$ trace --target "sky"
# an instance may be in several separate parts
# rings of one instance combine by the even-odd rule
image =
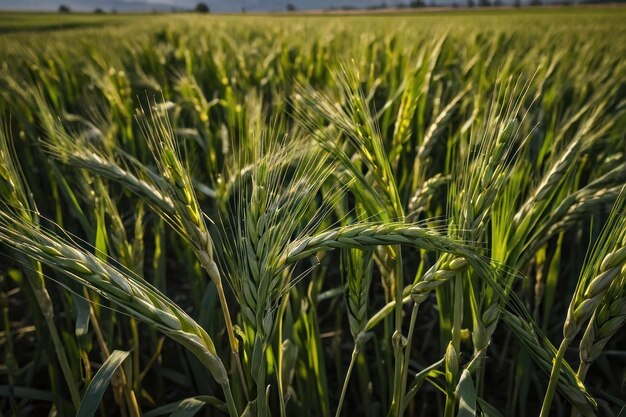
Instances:
[[[221,12],[239,12],[244,8],[249,11],[284,11],[288,2],[300,9],[322,9],[345,6],[358,7],[366,7],[380,4],[384,1],[390,6],[402,2],[409,3],[410,0],[0,0],[0,9],[17,10],[57,10],[60,4],[64,4],[77,11],[89,11],[99,8],[106,10],[115,9],[119,11],[142,10],[169,10],[173,7],[191,9],[200,1],[206,3],[212,11]],[[440,4],[450,4],[456,0],[436,0]]]

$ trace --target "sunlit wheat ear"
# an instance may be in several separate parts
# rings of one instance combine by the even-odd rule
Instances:
[[[138,120],[154,155],[159,170],[156,174],[132,158],[120,153],[116,157],[105,149],[105,144],[80,139],[69,134],[62,126],[52,123],[43,142],[45,149],[51,154],[65,163],[85,169],[94,174],[119,183],[151,205],[176,231],[189,240],[198,252],[206,252],[211,258],[213,249],[203,218],[198,206],[191,180],[186,168],[180,160],[178,147],[166,115],[162,113],[152,112],[146,114],[140,110]]]
[[[486,242],[486,233],[491,222],[494,204],[501,191],[508,182],[517,165],[517,157],[527,143],[528,136],[519,133],[529,111],[523,112],[530,83],[522,84],[520,78],[513,82],[510,78],[502,89],[498,88],[492,94],[492,101],[477,110],[478,114],[485,113],[479,121],[469,132],[469,136],[463,136],[456,147],[452,165],[448,170],[451,179],[448,194],[447,208],[450,218],[449,234],[463,241],[474,242]],[[431,292],[438,291],[439,307],[445,316],[449,317],[450,339],[452,343],[449,347],[456,355],[460,355],[461,329],[464,313],[467,309],[464,303],[468,291],[473,323],[472,339],[474,346],[474,353],[478,361],[482,362],[498,320],[498,305],[510,301],[501,296],[491,297],[486,295],[506,293],[501,283],[492,281],[478,270],[472,270],[468,258],[445,252],[439,258],[437,263],[418,279],[410,292],[416,307],[423,303]],[[475,283],[465,279],[467,272],[480,278],[486,285],[481,285],[485,290],[478,296]],[[457,386],[459,369],[455,366],[448,382],[452,386]],[[454,408],[456,397],[450,394],[445,401],[448,409]],[[505,273],[500,277],[509,278]],[[480,245],[475,246],[480,252]]]
[[[496,91],[486,110],[485,120],[472,131],[466,145],[460,147],[457,163],[450,173],[451,183],[448,195],[448,209],[450,213],[449,233],[478,248],[484,239],[485,228],[490,222],[493,203],[515,169],[516,157],[524,147],[528,138],[520,135],[520,128],[527,115],[523,110],[530,83],[523,84],[519,79],[514,82],[509,80],[503,91]],[[438,264],[433,267],[422,277],[413,290],[414,301],[422,303],[429,292],[449,281],[459,273],[465,271],[468,265],[466,260],[462,258],[455,259],[448,253],[441,256]],[[419,194],[410,203],[410,207],[416,205]],[[482,340],[481,345],[486,346],[488,340]],[[434,176],[435,183],[439,180]]]
[[[570,341],[574,338],[583,325],[591,316],[599,304],[606,290],[610,287],[614,280],[619,279],[622,269],[626,263],[626,188],[622,188],[620,195],[603,230],[593,250],[587,259],[570,305],[563,330],[564,339]]]
[[[385,147],[377,123],[368,106],[368,102],[360,88],[359,73],[355,70],[345,66],[341,66],[333,71],[342,99],[338,101],[328,95],[303,85],[298,86],[297,99],[300,105],[296,113],[299,121],[329,155],[343,168],[353,184],[349,189],[364,205],[369,215],[377,214],[379,220],[402,220],[404,216],[404,209],[400,200],[390,161],[387,157]],[[366,176],[352,159],[357,157],[367,169]]]
[[[461,158],[452,171],[451,189],[448,195],[448,210],[453,221],[457,226],[469,230],[463,239],[480,240],[491,217],[492,205],[515,170],[519,155],[527,143],[529,136],[521,134],[521,128],[528,114],[528,110],[524,111],[530,83],[522,84],[521,79],[514,81],[510,79],[504,87],[495,91],[491,103],[485,111],[485,120],[472,129],[467,145],[460,146],[458,158]]]
[[[219,270],[213,257],[214,247],[205,223],[205,216],[199,207],[189,171],[180,158],[179,148],[167,117],[161,107],[156,106],[154,111],[146,113],[142,110],[138,111],[137,118],[158,167],[158,172],[154,173],[131,157],[124,161],[124,154],[119,155],[126,167],[122,167],[113,156],[93,144],[82,142],[71,136],[61,127],[51,127],[43,144],[50,153],[64,162],[83,168],[94,174],[119,183],[144,200],[175,230],[188,241],[201,264],[217,287],[229,337],[232,352],[238,351],[238,344],[233,332],[230,317]]]
[[[9,217],[13,216],[31,224],[33,228],[37,228],[39,224],[39,215],[24,177],[15,152],[9,131],[5,129],[3,123],[0,123],[0,209],[4,212],[3,214]],[[52,317],[53,312],[51,302],[45,288],[45,284],[41,278],[37,279],[35,291],[40,293],[36,294],[46,305],[44,312],[45,316]]]
[[[517,224],[521,224],[528,221],[529,213],[534,205],[538,202],[548,198],[555,193],[557,186],[561,183],[561,179],[573,168],[573,162],[577,159],[582,143],[582,137],[579,136],[574,139],[560,155],[558,159],[554,162],[549,170],[544,176],[541,181],[523,205],[516,214],[513,220]]]
[[[165,218],[170,219],[174,214],[174,205],[169,197],[161,192],[153,175],[145,168],[133,163],[125,164],[125,161],[118,161],[110,154],[95,144],[70,135],[62,127],[58,127],[48,133],[43,140],[43,147],[50,155],[64,163],[75,167],[84,169],[93,174],[118,183],[145,201]]]
[[[156,188],[171,201],[174,209],[171,215],[164,216],[174,227],[181,236],[185,237],[192,247],[196,256],[216,287],[226,326],[228,338],[232,353],[236,355],[238,351],[238,341],[235,336],[219,268],[214,258],[214,244],[205,222],[205,215],[200,208],[194,189],[189,167],[182,162],[179,145],[172,130],[169,119],[162,107],[156,106],[147,114],[142,109],[138,110],[136,117],[152,153],[163,181],[155,181]]]
[[[152,172],[131,157],[126,162],[122,154],[119,162],[112,154],[93,142],[82,140],[67,133],[63,127],[57,126],[48,131],[48,135],[43,141],[44,148],[53,156],[66,164],[85,169],[93,174],[118,183],[145,201],[158,213],[178,232],[189,240],[202,234],[194,229],[191,233],[182,227],[181,216],[178,211],[180,204],[175,205],[174,194],[163,177]]]
[[[525,264],[536,253],[539,248],[559,233],[569,228],[583,220],[600,211],[608,210],[617,199],[623,187],[622,185],[608,186],[599,186],[598,188],[594,182],[570,195],[551,213],[549,217],[539,230],[533,236],[537,236],[531,240],[521,257],[520,264]]]
[[[541,416],[546,417],[549,413],[566,351],[584,325],[593,315],[601,304],[603,297],[614,281],[621,279],[620,275],[622,270],[626,265],[626,187],[623,187],[603,230],[586,260],[568,309],[563,329],[563,339],[555,356],[551,375],[542,406]],[[589,348],[587,343],[583,348]]]
[[[468,264],[475,269],[485,279],[489,280],[493,279],[494,274],[485,258],[475,253],[473,249],[457,240],[430,229],[406,223],[389,223],[361,223],[336,228],[300,238],[290,243],[283,254],[280,263],[285,267],[319,251],[326,251],[338,248],[352,248],[365,249],[377,246],[398,244],[411,246],[430,251],[436,251],[450,253],[466,260],[454,262],[453,268],[460,264],[464,267]]]
[[[415,164],[419,163],[429,157],[429,156],[435,147],[438,138],[444,129],[446,122],[454,113],[462,98],[470,92],[470,88],[469,86],[456,95],[437,116],[431,124],[425,134],[423,141],[419,146],[416,153]]]
[[[238,299],[245,327],[251,336],[244,345],[249,362],[251,376],[257,387],[257,402],[255,406],[259,415],[267,415],[269,407],[265,398],[265,376],[268,366],[260,359],[269,345],[277,321],[276,312],[281,299],[295,284],[292,274],[291,268],[281,268],[280,259],[285,247],[300,234],[316,226],[326,210],[320,208],[319,203],[322,199],[321,189],[333,171],[333,164],[329,164],[313,143],[308,143],[301,137],[275,137],[271,129],[261,134],[250,136],[244,149],[233,148],[233,152],[241,158],[238,166],[250,166],[250,172],[238,179],[233,188],[230,210],[224,226],[221,242],[224,247],[224,262],[227,266],[229,280]]]
[[[96,256],[65,241],[53,234],[42,230],[33,224],[3,211],[0,214],[0,240],[28,258],[46,265],[73,280],[96,291],[124,309],[137,318],[154,326],[172,338],[188,346],[210,370],[213,375],[220,384],[227,384],[226,372],[220,360],[217,356],[213,342],[206,332],[182,310],[174,303],[144,280],[135,277],[100,260]]]
[[[600,357],[609,341],[615,336],[626,323],[626,267],[622,267],[619,278],[616,278],[607,292],[601,303],[596,309],[581,339],[579,346],[579,354],[580,362],[577,374],[581,381],[585,379],[587,373],[591,365]]]
[[[581,160],[582,155],[589,151],[589,147],[598,141],[605,133],[611,122],[602,119],[599,107],[590,109],[589,103],[566,124],[573,123],[584,116],[569,142],[564,142],[563,135],[568,131],[567,127],[562,128],[559,135],[551,146],[554,150],[561,148],[557,153],[553,154],[545,172],[529,195],[525,200],[512,219],[516,232],[516,241],[523,241],[527,240],[535,230],[536,226],[541,226],[541,220],[548,214],[554,218],[554,213],[548,212],[551,202],[566,183],[575,173],[578,166],[576,162]],[[571,200],[566,199],[561,203],[572,204]],[[531,255],[535,253],[530,250],[525,250],[526,254]],[[559,210],[568,207],[561,204]],[[581,214],[579,209],[577,214]]]
[[[351,333],[355,342],[364,330],[366,326],[368,318],[368,302],[370,291],[373,265],[372,250],[348,249],[341,251],[341,271],[343,283],[347,287],[346,294],[346,305]]]
[[[159,172],[165,181],[156,184],[160,189],[161,193],[169,197],[174,207],[174,221],[180,233],[188,238],[196,251],[205,252],[211,263],[214,251],[212,240],[208,234],[203,214],[200,209],[193,187],[188,166],[184,165],[180,157],[180,150],[167,116],[164,110],[155,109],[146,114],[143,109],[139,109],[136,116],[148,145],[153,155]]]
[[[302,138],[289,138],[277,139],[262,135],[253,137],[247,149],[233,151],[240,152],[241,166],[250,166],[250,172],[240,180],[234,192],[234,197],[223,240],[227,253],[227,261],[231,282],[240,302],[246,320],[267,338],[272,330],[272,311],[286,288],[290,287],[290,273],[280,268],[279,261],[285,247],[296,237],[315,225],[310,223],[317,220],[315,214],[318,210],[315,200],[320,197],[319,191],[333,171],[333,165],[327,163],[316,147],[305,143]]]

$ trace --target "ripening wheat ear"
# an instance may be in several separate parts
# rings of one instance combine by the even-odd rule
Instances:
[[[137,161],[130,158],[126,161],[139,175],[134,174],[120,165],[111,155],[98,149],[92,144],[86,143],[70,136],[61,128],[51,127],[43,144],[50,153],[64,162],[86,169],[92,173],[119,183],[144,200],[183,237],[192,245],[195,254],[203,267],[216,285],[225,321],[231,349],[234,355],[238,350],[238,343],[235,337],[220,273],[214,258],[214,246],[205,223],[205,216],[199,207],[188,169],[181,161],[178,147],[172,130],[166,115],[156,110],[147,114],[140,109],[137,118],[159,169],[157,174],[152,172]]]
[[[623,175],[623,168],[618,167],[598,180],[597,184],[591,184],[579,191],[579,195],[567,197],[554,213],[549,211],[551,202],[570,177],[575,173],[582,155],[597,139],[603,135],[610,126],[610,122],[600,119],[599,107],[589,113],[585,120],[581,123],[570,142],[563,145],[563,149],[556,155],[537,186],[527,198],[512,219],[515,232],[513,252],[519,254],[523,252],[522,261],[527,262],[529,257],[534,255],[539,246],[546,241],[548,235],[566,227],[595,205],[607,200],[607,196],[611,194],[607,188],[596,185],[621,184],[619,177]],[[552,230],[543,230],[544,226],[541,222],[547,214],[551,215],[548,224],[555,226]],[[551,146],[556,147],[562,143],[564,133],[568,130],[563,126],[559,136]],[[599,195],[593,196],[583,195],[595,187]],[[584,199],[587,204],[576,204],[579,197]],[[585,114],[582,110],[573,119],[581,117]],[[564,209],[572,210],[567,213],[563,213]],[[611,183],[611,177],[617,182]],[[528,243],[533,247],[524,246]],[[564,216],[561,222],[559,216]],[[558,219],[558,224],[554,224]]]
[[[601,354],[609,340],[623,327],[626,322],[626,266],[622,266],[620,273],[620,277],[615,279],[607,292],[600,305],[595,311],[581,339],[579,351],[580,362],[577,374],[581,382],[585,379],[588,369]]]
[[[196,256],[216,287],[222,310],[232,354],[238,363],[238,341],[235,336],[229,310],[219,269],[214,259],[214,245],[205,222],[205,215],[201,210],[192,184],[192,180],[188,165],[184,165],[181,159],[178,145],[166,113],[155,109],[151,111],[147,116],[142,108],[137,114],[137,119],[158,167],[160,173],[164,180],[155,183],[163,195],[167,196],[172,203],[175,211],[169,218],[170,222],[182,236],[186,238],[193,248]]]
[[[626,187],[623,187],[606,224],[592,251],[586,261],[567,312],[567,316],[563,328],[563,339],[554,360],[552,372],[542,408],[541,417],[547,417],[554,394],[565,352],[585,323],[589,320],[600,305],[607,290],[616,279],[620,279],[621,270],[626,266]]]
[[[600,303],[605,292],[611,285],[615,279],[619,279],[621,271],[626,263],[626,194],[624,187],[594,251],[587,262],[571,302],[563,329],[564,341],[571,342],[583,325],[591,316]]]
[[[193,189],[191,177],[188,168],[181,160],[178,146],[168,119],[162,112],[155,110],[146,115],[142,108],[137,114],[137,118],[144,136],[157,164],[158,170],[164,180],[155,184],[160,190],[162,194],[168,196],[172,203],[174,210],[170,220],[182,236],[186,237],[200,256],[204,253],[208,259],[204,259],[203,267],[208,266],[207,270],[212,278],[219,280],[219,273],[215,271],[216,267],[213,259],[214,245],[208,233],[203,214],[201,211]]]
[[[267,372],[267,365],[260,357],[272,342],[272,333],[277,322],[276,311],[281,299],[295,284],[292,279],[291,269],[280,262],[285,249],[295,237],[317,226],[320,218],[324,218],[328,208],[318,208],[316,198],[320,198],[320,190],[333,171],[334,165],[328,163],[315,144],[308,143],[301,137],[287,137],[277,140],[271,129],[260,136],[253,135],[240,149],[234,149],[241,159],[238,166],[249,166],[251,170],[234,184],[232,208],[225,223],[223,241],[224,253],[222,260],[228,265],[228,276],[240,305],[245,328],[252,337],[246,345],[251,375],[257,387],[256,410],[257,415],[268,415],[269,409],[266,398],[265,376]]]
[[[343,249],[341,252],[341,266],[342,280],[347,288],[346,293],[346,305],[351,333],[353,337],[356,341],[364,330],[367,323],[368,316],[367,312],[372,275],[373,260],[372,257],[372,250],[348,249]]]
[[[0,241],[10,246],[27,258],[48,266],[80,284],[92,289],[124,309],[135,317],[155,327],[190,350],[210,372],[223,389],[231,414],[236,415],[236,411],[230,390],[229,380],[224,365],[217,355],[214,344],[206,331],[173,302],[145,281],[137,278],[100,260],[96,256],[65,241],[53,234],[44,231],[31,222],[18,218],[14,215],[5,211],[0,211]]]
[[[57,127],[47,132],[47,136],[43,140],[43,147],[50,155],[64,163],[75,167],[84,169],[95,175],[118,183],[134,194],[141,198],[163,217],[168,219],[174,215],[175,208],[170,198],[166,195],[162,194],[157,186],[155,177],[137,163],[131,163],[139,173],[133,173],[121,163],[115,160],[112,155],[98,148],[94,144],[69,135],[62,127]]]
[[[302,106],[297,109],[298,119],[305,129],[309,131],[322,148],[339,163],[349,176],[354,184],[350,189],[365,206],[369,215],[379,220],[401,220],[404,214],[390,162],[387,158],[383,142],[375,120],[370,113],[365,97],[359,87],[358,73],[342,67],[334,73],[345,101],[339,104],[332,98],[310,87],[298,86],[298,99]],[[367,178],[351,159],[357,155],[369,172]],[[345,149],[344,144],[349,144],[354,155]],[[320,123],[320,119],[328,122],[328,126]]]
[[[519,264],[524,265],[537,251],[543,245],[560,232],[568,228],[602,208],[608,207],[616,201],[619,196],[626,178],[626,163],[622,163],[591,183],[564,198],[560,204],[550,212],[549,216],[537,231],[533,233],[529,243],[524,249]]]

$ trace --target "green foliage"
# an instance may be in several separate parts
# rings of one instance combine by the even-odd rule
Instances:
[[[195,12],[198,13],[209,13],[210,11],[210,10],[209,6],[205,3],[197,3],[194,9]]]
[[[128,356],[129,352],[115,350],[102,365],[88,386],[82,399],[80,408],[77,413],[77,417],[92,417],[97,413],[97,409],[105,391],[117,369]]]
[[[342,416],[522,416],[617,415],[624,410],[626,294],[626,149],[624,138],[626,123],[626,34],[624,9],[538,8],[523,10],[396,16],[292,16],[270,17],[182,14],[146,16],[3,14],[0,25],[0,306],[2,312],[0,414],[119,415]]]

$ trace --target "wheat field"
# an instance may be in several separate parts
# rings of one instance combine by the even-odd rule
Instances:
[[[68,15],[0,13],[0,415],[15,416],[402,416],[620,416],[626,416],[626,83],[626,9],[619,7],[568,7],[470,12],[368,15]]]

